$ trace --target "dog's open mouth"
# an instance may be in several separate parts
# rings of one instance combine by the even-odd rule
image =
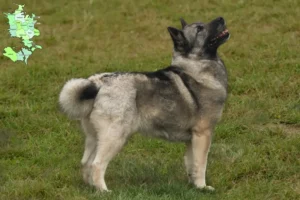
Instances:
[[[228,29],[226,29],[224,30],[215,37],[210,41],[210,46],[212,46],[219,42],[222,42],[229,38],[229,34],[230,36]]]

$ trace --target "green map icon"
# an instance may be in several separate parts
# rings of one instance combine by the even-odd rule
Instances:
[[[34,19],[38,17],[34,14],[28,15],[26,15],[23,9],[26,5],[18,5],[18,9],[17,9],[12,13],[4,13],[4,14],[8,20],[10,37],[14,37],[21,38],[24,45],[20,51],[16,52],[12,47],[8,47],[4,48],[4,52],[3,55],[9,58],[14,62],[19,61],[23,61],[27,64],[28,59],[36,49],[42,49],[41,45],[37,45],[31,40],[34,36],[38,36],[40,35],[40,31],[33,26],[38,22]]]

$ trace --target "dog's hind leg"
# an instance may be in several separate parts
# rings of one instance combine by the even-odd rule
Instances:
[[[96,132],[89,120],[90,119],[82,119],[81,122],[82,128],[85,134],[85,147],[83,156],[81,160],[82,169],[83,179],[85,183],[89,183],[90,182],[89,179],[91,168],[91,163],[92,165],[91,159],[93,162],[95,155],[91,155],[96,151],[96,147],[97,143],[96,140],[97,140],[96,136]]]
[[[187,142],[189,143],[186,143],[186,151],[184,157],[184,161],[186,169],[187,174],[189,179],[189,182],[192,182],[192,177],[193,161],[193,155],[192,146],[191,142]]]
[[[90,185],[93,186],[92,173],[92,165],[96,155],[97,149],[97,147],[95,147],[94,150],[90,156],[84,168],[83,167],[83,171],[84,181]]]
[[[97,129],[98,130],[97,135],[97,149],[95,158],[92,165],[92,176],[93,184],[98,190],[103,191],[108,191],[105,181],[105,174],[107,167],[109,163],[113,158],[122,148],[126,142],[130,132],[126,131],[119,123],[114,123],[107,120],[98,119],[96,123]]]

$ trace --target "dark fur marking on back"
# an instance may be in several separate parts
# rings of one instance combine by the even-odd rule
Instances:
[[[81,93],[79,98],[81,101],[85,100],[94,99],[96,96],[99,90],[94,83],[90,82],[92,83],[88,85],[84,88],[83,89]]]
[[[151,79],[155,79],[156,78],[163,81],[169,81],[171,80],[165,72],[165,69],[160,69],[162,70],[158,70],[154,72],[116,72],[109,74],[104,75],[100,78],[108,77],[112,77],[112,78],[124,75],[130,75],[139,74],[144,75],[149,78]]]
[[[171,81],[171,79],[168,75],[169,71],[170,72],[177,74],[181,79],[185,86],[188,90],[192,97],[198,109],[200,108],[199,102],[196,93],[198,92],[194,91],[194,90],[192,86],[198,83],[191,77],[183,71],[180,67],[174,66],[168,66],[170,67],[153,72],[148,72],[140,73],[145,75],[149,78],[156,78],[162,81]]]
[[[141,74],[143,74],[147,76],[149,78],[156,78],[163,81],[169,81],[171,80],[170,77],[166,74],[166,70],[165,69],[161,69],[163,70],[159,70],[154,72],[141,72]]]
[[[186,88],[187,88],[191,95],[198,109],[200,108],[200,106],[196,93],[198,92],[194,91],[194,90],[192,86],[194,83],[194,85],[196,84],[198,85],[196,81],[182,70],[181,68],[175,66],[171,66],[165,69],[169,71],[170,71],[176,74],[180,77]]]

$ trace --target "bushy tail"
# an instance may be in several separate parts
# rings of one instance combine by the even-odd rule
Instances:
[[[59,103],[61,107],[63,112],[67,114],[70,118],[76,119],[80,119],[85,117],[89,115],[93,107],[95,97],[96,97],[99,90],[99,88],[91,81],[87,79],[81,79],[83,78],[79,79],[72,79],[67,82],[62,89],[62,90],[59,97]]]

